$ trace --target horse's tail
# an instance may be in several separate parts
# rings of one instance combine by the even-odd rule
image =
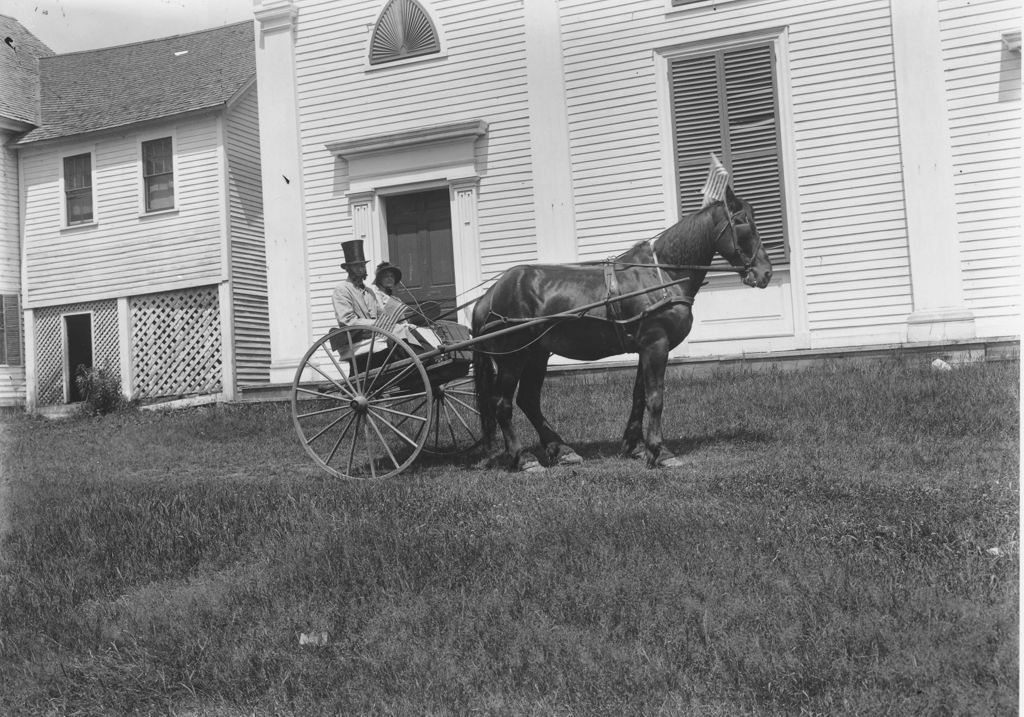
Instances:
[[[496,376],[494,364],[489,354],[481,350],[474,350],[473,355],[473,371],[475,383],[476,405],[480,417],[481,437],[486,447],[490,448],[497,429],[496,403],[493,399],[495,391]],[[478,339],[483,332],[489,310],[488,291],[475,305],[472,317],[472,335]]]
[[[480,416],[481,438],[488,449],[493,441],[497,429],[496,412],[496,404],[493,398],[495,387],[495,371],[493,361],[487,353],[477,350],[473,356],[473,369],[475,382],[476,404]]]

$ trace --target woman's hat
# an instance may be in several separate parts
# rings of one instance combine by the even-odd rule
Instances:
[[[342,269],[353,264],[363,264],[367,263],[363,251],[363,240],[351,240],[342,243],[342,247],[344,254],[345,261],[341,265]]]
[[[384,261],[377,265],[375,272],[375,281],[379,281],[382,274],[390,271],[394,274],[396,283],[400,283],[402,280],[402,271],[396,266],[387,261]]]

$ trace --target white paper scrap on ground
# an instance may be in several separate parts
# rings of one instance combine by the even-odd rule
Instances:
[[[310,645],[313,646],[325,646],[328,642],[328,634],[325,630],[321,632],[300,633],[299,642],[300,646]]]

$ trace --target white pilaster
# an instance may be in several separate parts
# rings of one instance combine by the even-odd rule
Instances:
[[[231,283],[226,281],[218,285],[218,298],[221,332],[222,372],[221,378],[223,399],[231,401],[237,399],[236,384],[236,373],[234,343],[234,307],[232,298]]]
[[[37,370],[37,356],[35,310],[23,310],[24,354],[26,389],[26,411],[31,412],[37,407],[38,399]]]
[[[375,211],[376,193],[373,191],[352,192],[347,195],[351,215],[352,227],[352,239],[362,240],[368,260],[372,261],[380,255],[380,238],[376,230],[378,222],[375,218]]]
[[[909,341],[961,339],[972,338],[975,332],[973,314],[963,305],[963,297],[950,137],[940,38],[938,4],[933,0],[890,0],[895,70],[912,295],[914,311],[908,318],[907,335]]]
[[[570,262],[577,260],[578,251],[576,239],[567,113],[564,80],[558,0],[524,0],[526,63],[532,157],[532,172],[538,260],[547,263]]]
[[[121,380],[121,391],[123,396],[128,399],[132,398],[134,378],[132,374],[132,366],[131,355],[132,351],[131,338],[131,325],[129,297],[119,297],[117,303],[119,346],[119,369]]]
[[[256,60],[261,147],[262,179],[271,351],[270,381],[275,383],[291,381],[298,363],[312,340],[304,212],[304,196],[294,52],[294,25],[298,12],[289,0],[270,0],[254,7],[257,26]]]
[[[457,304],[462,304],[482,294],[479,246],[478,237],[478,220],[477,213],[479,177],[452,180],[450,184],[454,260],[456,269]],[[471,308],[463,309],[459,318],[464,323],[469,325],[471,317]]]

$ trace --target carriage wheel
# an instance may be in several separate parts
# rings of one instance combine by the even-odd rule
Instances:
[[[482,439],[480,429],[480,416],[476,406],[476,394],[473,376],[466,376],[433,387],[433,407],[430,427],[424,449],[428,454],[453,455],[467,452],[479,445]]]
[[[375,327],[343,328],[334,330],[314,343],[302,359],[293,382],[291,397],[293,423],[304,447],[316,463],[334,476],[349,479],[381,479],[397,475],[414,461],[427,439],[431,421],[432,394],[423,365],[407,344],[392,333]],[[368,369],[354,370],[350,362],[338,356],[352,354],[362,338],[366,336],[373,358]]]

